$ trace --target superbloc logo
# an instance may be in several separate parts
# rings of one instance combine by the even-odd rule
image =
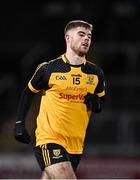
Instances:
[[[61,96],[58,98],[62,99],[66,99],[68,101],[83,101],[84,99],[84,95],[80,94],[76,95],[67,94],[62,93],[58,94]]]
[[[56,75],[56,80],[67,80],[65,76],[58,75],[57,77]]]

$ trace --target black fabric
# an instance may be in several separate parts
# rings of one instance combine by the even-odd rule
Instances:
[[[34,150],[35,156],[40,167],[42,171],[43,171],[45,167],[61,162],[70,161],[73,169],[76,173],[76,170],[81,159],[81,154],[69,154],[66,150],[65,148],[58,144],[52,143],[47,143],[49,144],[45,144],[38,146],[34,147]],[[55,153],[56,151],[56,155]],[[57,153],[58,151],[58,155]],[[50,164],[49,162],[50,160]]]
[[[37,68],[36,69],[36,70],[31,79],[31,83],[33,87],[37,90],[46,90],[50,87],[48,87],[48,82],[50,75],[49,71],[49,67],[48,64],[50,63],[45,62],[40,64],[39,64]]]
[[[25,123],[25,119],[31,103],[32,98],[34,95],[34,93],[27,87],[23,90],[18,106],[16,121],[17,123],[17,121],[21,121],[24,127]]]
[[[80,162],[82,155],[80,154],[69,154],[70,161],[72,165],[74,171],[75,173]]]
[[[87,105],[87,109],[90,110],[92,110],[92,112],[97,113],[101,112],[103,107],[103,105],[105,101],[105,97],[104,96],[102,97],[98,97],[98,95],[89,93],[85,96],[85,101],[83,102]]]
[[[102,73],[102,69],[95,64],[92,63],[88,61],[87,60],[85,65],[82,64],[81,68],[82,72],[86,73],[87,74],[91,74],[100,75]]]
[[[21,123],[17,123],[15,126],[14,133],[15,139],[20,142],[23,143],[29,144],[31,142],[31,138],[26,129]]]
[[[23,90],[22,95],[20,99],[17,112],[17,116],[15,125],[14,130],[14,136],[16,140],[23,143],[28,143],[26,144],[30,143],[31,139],[30,136],[27,131],[25,127],[25,121],[27,113],[29,109],[32,98],[34,94],[35,93],[32,93],[28,87],[27,87]]]

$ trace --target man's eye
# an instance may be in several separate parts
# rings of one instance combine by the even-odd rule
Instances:
[[[78,34],[82,37],[85,35],[83,34]]]

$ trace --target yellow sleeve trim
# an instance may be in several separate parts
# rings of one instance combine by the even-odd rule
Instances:
[[[32,86],[31,81],[29,81],[28,86],[31,91],[35,93],[37,93],[41,90],[37,90]]]
[[[63,61],[66,63],[67,61],[67,59],[64,53],[62,56],[61,56]]]
[[[102,93],[97,93],[98,96],[101,97],[105,95],[105,91],[100,92]]]

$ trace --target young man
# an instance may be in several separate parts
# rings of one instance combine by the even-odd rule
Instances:
[[[92,33],[92,25],[87,22],[80,20],[69,21],[64,30],[66,45],[66,52],[56,59],[40,64],[29,82],[27,86],[24,90],[19,103],[16,123],[15,126],[15,139],[24,143],[30,143],[30,136],[29,136],[25,126],[25,119],[29,106],[32,97],[35,93],[42,92],[42,95],[39,113],[37,119],[37,128],[35,134],[36,138],[35,155],[40,166],[43,172],[42,179],[76,179],[75,173],[83,152],[84,141],[89,120],[90,112],[100,112],[103,104],[105,95],[104,76],[103,72],[100,68],[86,60],[85,56],[88,52],[91,43]]]

